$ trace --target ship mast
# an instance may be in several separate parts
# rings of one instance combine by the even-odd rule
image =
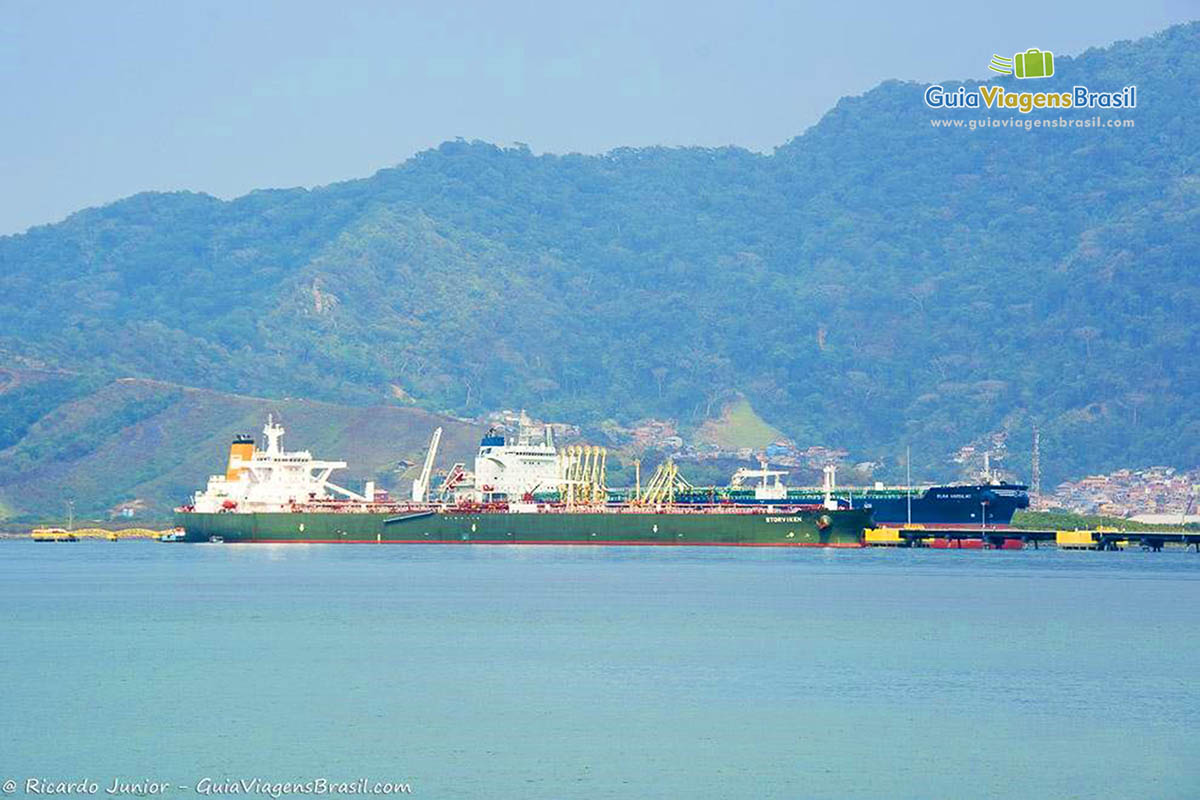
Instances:
[[[1035,424],[1033,430],[1032,467],[1032,485],[1031,490],[1033,507],[1036,509],[1041,509],[1041,479],[1040,456],[1040,432],[1039,427]]]
[[[834,498],[834,493],[836,489],[836,465],[827,463],[823,469],[824,484],[823,488],[824,492],[824,507],[828,510],[837,510],[837,502]]]
[[[906,493],[907,525],[912,526],[911,488],[911,447],[906,445]]]

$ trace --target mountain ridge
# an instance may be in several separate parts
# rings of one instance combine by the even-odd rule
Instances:
[[[87,374],[96,386],[125,375],[265,397],[304,397],[346,405],[407,404],[466,416],[501,407],[530,407],[541,416],[595,425],[608,418],[674,417],[692,432],[735,395],[744,395],[768,422],[798,441],[844,447],[894,478],[907,444],[925,472],[953,477],[956,448],[1000,431],[1008,434],[1011,472],[1026,477],[1032,425],[1040,425],[1047,479],[1168,458],[1185,467],[1200,463],[1200,416],[1186,400],[1200,382],[1191,360],[1200,332],[1188,313],[1200,297],[1192,275],[1198,242],[1197,107],[1187,87],[1200,81],[1200,23],[1188,23],[1149,37],[1058,59],[1057,74],[1036,87],[1139,85],[1135,129],[1115,131],[933,130],[930,118],[980,118],[983,112],[933,111],[922,103],[923,84],[888,81],[857,97],[841,99],[818,123],[766,155],[737,148],[619,148],[598,156],[532,154],[527,148],[452,141],[369,176],[313,189],[261,190],[227,201],[196,193],[141,194],[0,240],[0,313],[12,322],[0,335],[0,367],[32,363]]]

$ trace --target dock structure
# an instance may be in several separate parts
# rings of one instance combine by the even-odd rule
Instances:
[[[43,542],[72,542],[90,539],[104,539],[110,541],[118,541],[126,539],[161,539],[166,535],[172,533],[173,529],[162,531],[143,528],[106,529],[98,528],[83,528],[70,530],[61,528],[36,528],[31,533],[32,541]]]
[[[896,528],[871,528],[864,532],[864,545],[871,546],[915,547],[933,547],[945,549],[1019,549],[1029,545],[1036,549],[1044,544],[1066,549],[1114,551],[1135,547],[1160,552],[1166,544],[1180,545],[1200,551],[1200,531],[1121,531],[1113,529],[1077,530],[1068,531],[1003,528],[931,528],[916,526],[905,526]]]
[[[78,529],[73,532],[81,538],[94,539],[105,539],[111,541],[117,541],[123,539],[158,539],[165,531],[154,530],[145,528],[134,527],[121,529],[87,528]]]
[[[74,542],[79,541],[79,538],[74,532],[60,528],[40,528],[32,531],[31,536],[32,540],[36,542]]]

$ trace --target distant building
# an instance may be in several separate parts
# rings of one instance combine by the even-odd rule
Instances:
[[[119,504],[108,511],[110,518],[120,518],[129,519],[146,510],[147,506],[145,501],[140,499],[134,499],[134,500]]]
[[[1065,508],[1080,513],[1139,518],[1145,516],[1168,515],[1177,522],[1181,515],[1192,510],[1200,490],[1200,469],[1183,472],[1172,467],[1156,466],[1142,469],[1121,469],[1108,474],[1093,475],[1060,484],[1048,501],[1048,505]]]
[[[795,449],[794,444],[787,440],[778,440],[767,445],[765,450],[766,454],[769,458],[780,457],[790,455]]]

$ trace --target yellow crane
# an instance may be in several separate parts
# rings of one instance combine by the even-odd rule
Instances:
[[[606,469],[607,449],[602,447],[589,445],[572,445],[563,450],[560,485],[567,505],[599,505],[607,502]]]
[[[650,505],[655,505],[665,503],[673,504],[675,500],[675,491],[694,488],[680,473],[678,468],[672,459],[660,463],[647,483],[644,491],[639,492],[639,503]]]

